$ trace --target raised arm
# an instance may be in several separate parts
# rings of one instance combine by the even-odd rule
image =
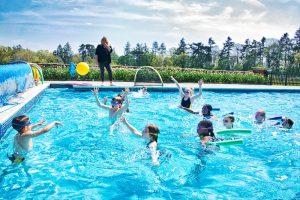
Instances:
[[[202,95],[202,87],[203,83],[204,83],[202,79],[198,81],[199,91],[200,92],[196,95],[194,95],[191,97],[191,101],[193,101],[197,98],[200,98]]]
[[[41,126],[45,121],[45,119],[43,119],[41,120],[37,123],[31,126],[31,129],[33,129],[37,127],[37,126]]]
[[[63,124],[58,121],[54,121],[43,128],[39,130],[34,132],[30,132],[23,135],[23,136],[28,137],[36,137],[45,133],[51,130],[54,126],[54,125],[58,125],[63,126]]]
[[[98,88],[94,88],[92,91],[95,97],[96,101],[99,106],[100,107],[108,110],[110,107],[101,103],[98,97],[98,93],[99,89]]]
[[[173,76],[171,76],[171,80],[175,83],[178,89],[179,89],[180,95],[182,98],[184,96],[184,92],[183,92],[182,88],[177,81]]]
[[[140,137],[142,137],[142,133],[138,131],[135,127],[128,123],[128,122],[125,117],[121,117],[121,122],[122,120],[124,124],[128,127],[131,132]]]

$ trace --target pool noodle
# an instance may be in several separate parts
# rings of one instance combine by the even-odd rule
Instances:
[[[243,139],[237,139],[233,140],[226,140],[214,142],[208,142],[205,144],[210,145],[221,145],[225,146],[228,145],[232,145],[243,144]]]
[[[251,134],[251,129],[228,129],[224,130],[218,131],[215,133],[218,135],[226,135],[241,134]]]

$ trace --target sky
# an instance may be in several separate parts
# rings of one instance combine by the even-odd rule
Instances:
[[[165,44],[167,48],[177,47],[181,38],[185,39],[186,43],[199,42],[207,44],[210,37],[221,47],[229,35],[235,43],[244,43],[245,39],[259,40],[263,37],[279,39],[285,33],[289,33],[290,39],[294,37],[296,30],[300,28],[300,0],[179,0],[63,0],[0,0],[0,46],[13,46],[21,44],[23,48],[34,50],[55,50],[59,44],[65,45],[68,41],[76,54],[80,44],[99,44],[102,37],[106,36],[118,55],[123,55],[125,45],[128,41],[133,48],[138,43],[145,43],[151,48],[154,41]]]

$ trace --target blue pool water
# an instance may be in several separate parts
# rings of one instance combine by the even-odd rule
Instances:
[[[214,114],[220,119],[214,123],[215,130],[222,130],[222,114],[234,111],[236,116],[235,128],[250,128],[254,132],[250,135],[242,136],[245,144],[206,150],[200,147],[196,131],[197,124],[201,119],[199,115],[193,115],[176,108],[180,101],[178,92],[150,92],[150,96],[142,97],[136,93],[130,94],[130,113],[124,114],[129,122],[142,130],[146,123],[156,123],[160,128],[161,132],[158,139],[159,149],[165,151],[161,158],[159,167],[152,166],[145,140],[135,137],[123,124],[109,129],[108,113],[97,106],[91,92],[75,92],[71,89],[48,89],[40,101],[28,114],[33,123],[44,117],[49,122],[57,119],[66,125],[62,127],[56,128],[34,140],[34,148],[24,163],[17,165],[11,165],[5,154],[12,151],[12,141],[15,133],[14,129],[9,129],[5,138],[1,139],[0,160],[1,158],[0,199],[30,198],[39,199],[69,199],[89,197],[95,199],[144,199],[148,198],[165,199],[294,199],[300,198],[300,114],[299,93],[265,93],[261,92],[251,93],[217,93],[204,91],[202,99],[195,102],[192,108],[200,108],[205,103],[209,103],[222,109]],[[268,116],[286,115],[293,119],[295,123],[293,129],[288,131],[281,130],[276,127],[261,128],[253,124],[253,116],[256,110],[261,108],[265,109]],[[105,96],[113,96],[116,92],[100,92],[100,100]]]

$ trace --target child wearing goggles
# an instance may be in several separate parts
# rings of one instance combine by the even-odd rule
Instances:
[[[45,133],[51,130],[54,126],[55,125],[59,125],[63,126],[63,124],[57,121],[55,121],[49,124],[40,130],[34,131],[31,130],[37,127],[37,126],[41,126],[45,121],[46,120],[42,120],[37,123],[33,125],[31,123],[29,117],[25,115],[20,115],[22,116],[15,117],[12,121],[12,127],[19,132],[15,135],[14,140],[14,153],[10,156],[7,157],[14,163],[21,163],[25,158],[26,153],[31,150],[32,150],[33,145],[32,138],[36,137]]]

